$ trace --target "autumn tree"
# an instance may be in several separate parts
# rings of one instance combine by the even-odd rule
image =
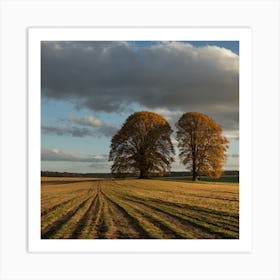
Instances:
[[[176,125],[177,129],[177,137],[179,152],[179,156],[186,167],[191,169],[192,173],[192,180],[195,181],[203,174],[212,178],[219,178],[223,172],[223,167],[226,157],[225,153],[228,146],[228,140],[222,136],[222,130],[219,124],[218,124],[211,118],[204,114],[196,112],[190,112],[182,115]]]
[[[137,112],[129,116],[116,135],[111,139],[111,148],[109,156],[109,161],[113,161],[113,164],[111,168],[112,173],[116,176],[125,176],[130,173],[138,173],[140,178],[148,178],[151,173],[163,174],[170,169],[171,164],[173,160],[174,149],[170,137],[172,130],[167,121],[159,115],[151,112],[141,111],[143,112]]]

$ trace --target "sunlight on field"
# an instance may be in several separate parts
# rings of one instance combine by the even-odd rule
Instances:
[[[41,177],[41,182],[42,184],[46,183],[50,183],[53,184],[57,182],[57,183],[70,182],[84,181],[88,181],[99,180],[96,178],[95,180],[95,178],[77,177]]]
[[[120,180],[84,178],[56,178],[42,178],[41,197],[41,238],[46,239],[50,238],[55,239],[103,239],[107,238],[112,239],[168,239],[181,238],[204,239],[230,239],[239,237],[239,184],[233,183],[215,183],[205,182],[201,183],[165,181],[159,180],[138,180],[134,179]]]

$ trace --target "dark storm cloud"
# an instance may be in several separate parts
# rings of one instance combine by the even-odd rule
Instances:
[[[169,42],[157,44],[135,49],[132,44],[125,42],[42,42],[42,94],[46,97],[64,100],[71,100],[79,107],[85,107],[96,111],[115,112],[127,110],[131,103],[146,107],[151,110],[160,109],[179,112],[198,111],[208,114],[224,126],[234,130],[238,127],[239,77],[239,56],[226,49],[214,46],[196,47],[178,42]]]
[[[99,155],[88,155],[77,153],[61,151],[56,149],[43,149],[41,153],[41,160],[44,161],[62,161],[79,162],[98,163],[104,163],[108,161],[108,155],[103,154]]]

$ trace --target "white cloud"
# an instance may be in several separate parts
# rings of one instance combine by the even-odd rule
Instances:
[[[235,130],[224,130],[223,132],[223,136],[227,138],[227,139],[231,141],[232,140],[234,140],[238,141],[239,139],[239,132]]]
[[[88,162],[93,164],[94,163],[103,163],[108,161],[108,155],[104,154],[98,155],[91,155],[78,153],[72,152],[67,152],[59,150],[54,148],[55,149],[42,149],[41,154],[41,161],[58,161],[79,162]]]
[[[178,120],[180,116],[183,112],[179,111],[173,111],[169,110],[166,108],[157,108],[153,110],[153,112],[158,114],[160,115],[168,121],[172,120],[177,118]]]
[[[82,118],[79,118],[75,116],[69,116],[68,118],[70,121],[80,125],[83,125],[93,127],[98,127],[103,125],[102,121],[98,119],[91,116],[86,116]]]

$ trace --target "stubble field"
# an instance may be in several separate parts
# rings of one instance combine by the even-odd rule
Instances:
[[[156,180],[141,180],[131,179],[123,180],[80,178],[52,178],[42,177],[41,182],[41,239],[173,239],[177,238],[192,239],[235,239],[239,237],[239,183],[223,183],[203,182],[199,183]]]

